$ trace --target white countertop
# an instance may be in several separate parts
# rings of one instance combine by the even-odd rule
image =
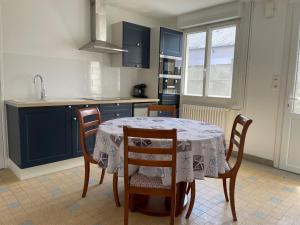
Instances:
[[[95,100],[80,98],[71,98],[69,99],[47,99],[43,100],[31,99],[23,99],[7,100],[6,99],[5,104],[21,108],[22,107],[32,107],[53,106],[74,105],[84,105],[103,104],[126,103],[145,103],[158,102],[159,100],[160,99],[148,98],[137,98],[119,99],[99,100]]]

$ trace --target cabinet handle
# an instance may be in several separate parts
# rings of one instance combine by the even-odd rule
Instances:
[[[73,107],[69,105],[68,108],[72,108]]]
[[[72,118],[74,119],[72,120],[77,121],[77,118],[75,117]]]
[[[139,48],[140,47],[140,43],[139,42],[136,44]]]

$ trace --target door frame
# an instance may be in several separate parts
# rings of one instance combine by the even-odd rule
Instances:
[[[287,109],[289,90],[288,86],[289,84],[288,80],[291,80],[290,76],[291,51],[290,52],[292,34],[293,30],[292,26],[293,22],[293,12],[295,8],[300,8],[300,2],[290,2],[287,7],[287,13],[285,25],[286,26],[285,31],[284,44],[283,55],[282,59],[284,62],[282,66],[282,71],[280,91],[278,108],[276,133],[275,146],[273,166],[277,168],[281,167],[281,156],[283,152],[284,126]]]
[[[7,147],[5,136],[6,127],[5,126],[4,107],[3,88],[3,38],[2,34],[3,30],[2,17],[2,6],[0,2],[0,169],[5,168],[7,167],[7,163],[8,159],[7,154],[7,150],[6,152]]]

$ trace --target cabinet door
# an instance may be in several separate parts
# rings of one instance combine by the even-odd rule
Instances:
[[[123,66],[127,67],[131,67],[142,68],[143,66],[143,49],[139,47],[127,45],[124,45],[123,48],[129,51],[127,52],[123,52]]]
[[[145,68],[149,68],[150,62],[149,64],[150,56],[150,28],[133,24],[127,22],[123,22],[123,48],[129,51],[127,53],[123,53],[123,66],[130,67]]]
[[[150,28],[126,22],[123,22],[123,45],[128,45],[135,46],[143,48],[149,48],[150,42]]]
[[[79,122],[77,116],[77,112],[76,110],[81,108],[90,107],[86,105],[82,105],[80,106],[72,106],[72,152],[74,157],[78,157],[83,155],[80,142],[80,133]],[[89,153],[92,154],[94,149],[96,137],[95,136],[91,136],[86,139],[86,142],[88,150]],[[86,118],[87,122],[95,118]]]
[[[180,99],[180,95],[164,94],[159,94],[160,104],[165,105],[176,105],[176,114],[178,118],[179,116],[179,107]],[[158,113],[158,116],[164,117],[165,116],[169,117],[170,116],[169,114],[165,112],[160,112],[162,113]]]
[[[182,57],[182,32],[180,32],[166,28],[161,27],[160,30],[160,54],[165,55],[178,57]]]
[[[104,105],[100,105],[100,109],[102,121],[105,121],[118,118],[127,117],[133,117],[132,104],[106,104]]]
[[[22,168],[24,168],[39,165],[67,159],[72,157],[71,144],[71,110],[64,106],[62,107],[53,107],[25,108],[20,110],[20,119],[21,141]]]

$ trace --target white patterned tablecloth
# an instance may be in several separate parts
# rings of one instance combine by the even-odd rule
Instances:
[[[205,176],[213,177],[217,177],[219,173],[225,173],[225,146],[224,131],[217,126],[202,122],[193,120],[161,117],[130,117],[128,118],[123,118],[107,121],[101,124],[98,131],[93,156],[94,159],[99,162],[99,166],[107,168],[107,173],[112,173],[118,170],[119,176],[123,176],[124,158],[123,131],[123,126],[138,128],[159,129],[177,129],[177,159],[176,182],[190,182],[194,179],[204,179]],[[167,186],[170,182],[170,174],[171,172],[169,168],[158,168],[130,166],[129,173],[131,174],[137,171],[148,176],[157,176],[162,177],[163,183]],[[129,145],[158,147],[169,146],[171,141],[152,139],[142,140],[138,138],[133,138],[129,140]],[[155,159],[162,159],[169,156],[157,155]],[[145,153],[135,157],[145,158],[149,157]]]

